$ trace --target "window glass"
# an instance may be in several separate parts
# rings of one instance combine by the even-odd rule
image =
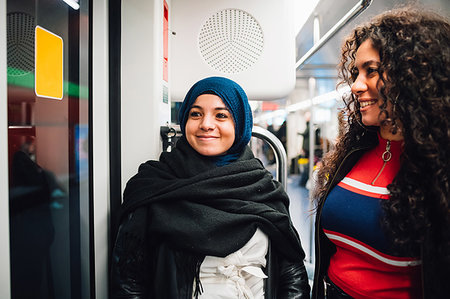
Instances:
[[[89,98],[88,94],[89,72],[89,23],[88,0],[7,0],[8,137],[10,224],[11,284],[12,298],[90,298],[89,233],[90,228],[89,167]]]

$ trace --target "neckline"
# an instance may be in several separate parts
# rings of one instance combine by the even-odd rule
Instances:
[[[403,150],[404,140],[392,140],[384,139],[378,132],[378,144],[375,149],[375,155],[380,156],[386,151],[388,140],[389,142],[389,151],[391,152],[392,156],[394,159],[398,159],[400,156]]]
[[[385,147],[388,141],[390,142],[392,148],[392,146],[398,147],[402,147],[404,140],[392,140],[386,139],[381,136],[380,132],[377,132],[378,140],[379,141],[379,145],[381,145]]]

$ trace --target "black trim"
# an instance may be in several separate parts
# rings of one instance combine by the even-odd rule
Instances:
[[[76,126],[80,121],[79,97],[71,96],[67,94],[69,110],[68,120],[69,140],[69,199],[69,218],[70,270],[70,290],[71,298],[81,298],[82,291],[81,287],[82,283],[81,235],[80,226],[81,222],[80,205],[80,178],[76,164]],[[68,57],[68,81],[79,85],[80,81],[80,11],[67,7],[69,24],[68,31],[68,42],[69,46],[67,51]]]
[[[121,0],[111,0],[109,3],[109,90],[109,117],[110,151],[110,236],[109,257],[113,246],[118,225],[117,220],[117,215],[120,207],[122,190],[121,183],[121,95],[121,29]]]
[[[89,152],[88,156],[89,160],[89,222],[89,279],[90,283],[89,287],[90,291],[90,298],[94,299],[96,294],[95,281],[95,249],[94,226],[94,201],[93,178],[93,158],[94,154],[93,143],[93,70],[93,0],[90,0],[88,4],[89,27],[88,48],[88,70],[89,74],[88,87],[88,134]]]

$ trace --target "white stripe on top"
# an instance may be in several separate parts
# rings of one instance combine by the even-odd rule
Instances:
[[[359,181],[352,179],[348,177],[346,177],[341,181],[344,183],[352,187],[365,191],[378,194],[385,195],[391,194],[390,193],[387,188],[383,187],[379,187],[363,183]]]
[[[401,261],[388,258],[383,256],[379,254],[367,247],[363,245],[353,241],[341,236],[325,232],[326,236],[331,240],[336,240],[351,246],[375,258],[380,261],[390,265],[402,267],[412,266],[416,266],[422,264],[421,260]]]

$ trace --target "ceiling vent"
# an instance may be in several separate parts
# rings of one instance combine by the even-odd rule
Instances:
[[[207,64],[215,70],[228,74],[237,74],[253,66],[259,59],[263,51],[264,41],[262,29],[257,20],[248,13],[244,11],[236,9],[227,9],[220,11],[208,18],[201,28],[198,40],[198,44],[201,55]]]
[[[227,77],[237,82],[243,87],[250,99],[257,100],[271,100],[283,98],[291,92],[295,85],[295,35],[291,24],[292,18],[290,14],[293,8],[289,6],[292,0],[271,0],[262,2],[258,0],[237,1],[227,0],[204,1],[200,0],[171,0],[171,18],[169,24],[170,30],[174,33],[171,37],[169,61],[170,68],[169,79],[172,101],[182,101],[187,91],[196,81],[209,76],[220,76]]]

